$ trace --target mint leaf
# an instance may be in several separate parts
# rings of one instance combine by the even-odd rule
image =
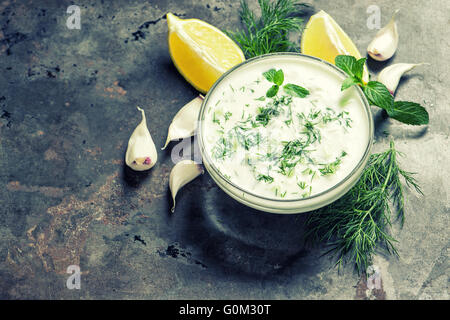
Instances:
[[[287,84],[283,86],[284,91],[289,95],[298,97],[303,98],[310,94],[310,92],[306,89],[300,86],[293,84]]]
[[[338,67],[350,76],[350,77],[355,76],[354,70],[354,66],[357,62],[356,58],[352,56],[342,55],[338,55],[335,59],[335,65]]]
[[[263,101],[266,99],[264,98],[266,97],[262,96],[258,98],[253,99],[259,101]]]
[[[275,69],[271,69],[263,73],[263,76],[270,82],[274,82],[275,74],[276,74],[276,70]]]
[[[278,92],[279,88],[279,86],[275,84],[276,85],[274,85],[266,92],[266,96],[270,98],[275,96]]]
[[[282,70],[280,69],[277,71],[276,72],[274,76],[273,81],[276,85],[281,86],[284,81],[284,74]]]
[[[343,91],[351,87],[352,86],[360,83],[360,80],[358,79],[354,76],[350,77],[349,77],[343,81],[341,88],[341,91]]]
[[[362,58],[358,60],[357,60],[355,64],[353,65],[353,69],[352,69],[354,74],[357,78],[361,80],[363,76],[364,66],[367,59],[366,58]]]
[[[335,58],[335,65],[338,67],[350,76],[356,79],[361,83],[362,83],[362,79],[364,67],[365,61],[366,63],[366,58],[362,58],[358,60],[355,57],[351,56],[344,55],[340,55]]]
[[[392,110],[388,111],[388,115],[392,118],[404,123],[412,125],[423,125],[429,123],[429,117],[428,113],[425,108],[419,104],[412,102],[402,101],[395,102]]]
[[[362,88],[370,104],[375,105],[389,112],[393,110],[394,103],[394,99],[385,85],[379,82],[375,81],[371,81]]]

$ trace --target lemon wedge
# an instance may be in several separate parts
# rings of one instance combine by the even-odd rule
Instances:
[[[301,43],[301,53],[317,57],[334,64],[336,56],[341,55],[351,55],[360,60],[362,57],[356,46],[345,32],[329,14],[322,10],[311,17],[306,26],[302,34]],[[369,78],[369,74],[366,66],[364,66],[363,80],[367,82]]]
[[[168,37],[168,43],[170,55],[174,64],[183,77],[200,92],[206,93],[220,76],[229,69],[237,64],[244,61],[245,57],[242,51],[237,44],[221,31],[215,27],[199,19],[180,19],[171,13],[167,13],[167,20],[169,32]]]

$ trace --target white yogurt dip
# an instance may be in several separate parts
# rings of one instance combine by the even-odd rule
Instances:
[[[304,60],[300,64],[297,56],[282,55],[253,62],[243,66],[220,81],[209,95],[204,111],[201,125],[202,129],[204,151],[212,165],[230,182],[247,192],[261,197],[280,200],[303,199],[311,197],[330,189],[348,176],[358,165],[366,152],[370,137],[368,114],[355,87],[341,92],[343,77],[340,73],[321,62]]]

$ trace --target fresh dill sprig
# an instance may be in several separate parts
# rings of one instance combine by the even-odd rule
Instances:
[[[303,19],[297,16],[309,5],[298,3],[292,0],[277,0],[273,1],[267,0],[258,0],[261,13],[258,18],[253,11],[249,9],[247,2],[245,0],[241,0],[241,7],[240,16],[245,29],[233,32],[226,32],[230,37],[240,45],[246,57],[249,58],[268,53],[292,51],[295,49],[295,43],[291,42],[288,37],[289,33],[293,31],[299,31],[302,27],[303,23]]]
[[[387,151],[371,155],[368,163],[358,183],[344,196],[330,205],[312,212],[307,222],[308,229],[306,237],[311,242],[325,242],[332,247],[326,254],[334,254],[337,259],[336,265],[340,266],[349,261],[353,262],[358,273],[364,273],[372,263],[372,258],[379,245],[383,246],[390,254],[398,255],[394,243],[398,242],[389,234],[389,229],[392,225],[391,200],[396,210],[397,216],[403,226],[404,212],[404,198],[402,180],[406,182],[407,186],[413,187],[418,193],[422,193],[412,173],[402,170],[399,166],[397,159],[402,154],[395,149],[393,141],[390,141],[390,147]]]

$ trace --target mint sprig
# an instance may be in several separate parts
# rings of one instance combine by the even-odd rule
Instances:
[[[370,81],[366,84],[362,79],[363,75],[364,65],[367,58],[363,58],[358,60],[355,57],[346,55],[340,55],[335,58],[335,65],[345,72],[349,77],[345,79],[341,87],[342,92],[343,91],[355,85],[359,85],[363,91],[370,104],[377,106],[385,110],[390,117],[405,124],[416,125],[424,125],[429,123],[429,117],[428,113],[424,107],[417,103],[405,101],[394,102],[394,98],[383,83],[376,81]]]
[[[284,74],[281,69],[277,70],[273,69],[273,68],[263,73],[263,75],[268,81],[273,83],[272,87],[270,87],[266,93],[266,97],[271,98],[275,96],[278,92],[284,81]],[[308,90],[298,85],[288,83],[290,84],[283,85],[283,90],[288,94],[295,97],[303,98],[310,94]]]

